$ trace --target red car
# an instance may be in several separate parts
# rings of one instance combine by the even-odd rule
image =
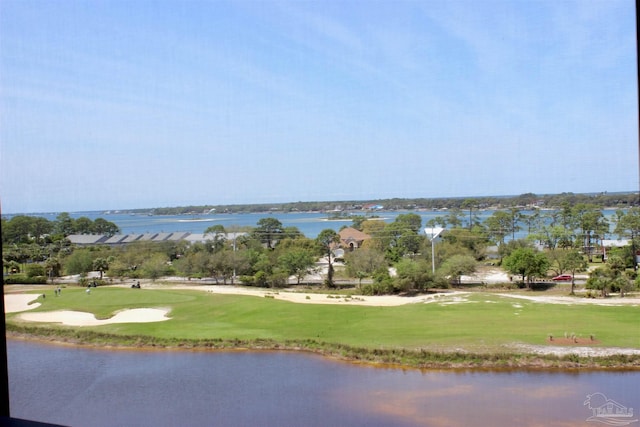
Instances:
[[[563,274],[552,278],[553,281],[571,281],[572,279],[572,275],[567,274]]]

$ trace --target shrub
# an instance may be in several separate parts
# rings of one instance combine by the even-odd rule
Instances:
[[[15,274],[4,277],[4,284],[46,284],[48,279],[44,276],[36,276],[30,277],[25,274]]]
[[[364,284],[362,287],[362,291],[363,295],[369,295],[367,296],[377,295],[392,294],[394,291],[393,281],[389,280],[385,280],[381,282],[375,282],[371,284]]]
[[[25,270],[26,275],[30,278],[40,276],[46,276],[45,269],[43,265],[41,264],[33,263],[31,264],[27,264]]]
[[[238,277],[240,278],[239,279],[242,284],[246,286],[255,286],[255,277],[253,276],[246,275],[242,275]]]
[[[240,276],[240,280],[242,284],[246,286],[267,287],[268,274],[263,271],[258,271],[255,275],[251,276],[247,275]]]
[[[288,284],[288,275],[286,272],[276,271],[270,275],[269,280],[271,287],[278,288],[286,287]]]
[[[79,279],[78,284],[81,286],[87,286],[95,284],[95,286],[103,286],[108,284],[106,280],[102,279],[97,279],[91,278],[83,277]]]

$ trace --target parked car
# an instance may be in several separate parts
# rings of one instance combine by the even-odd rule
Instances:
[[[562,274],[552,278],[553,281],[571,281],[572,279],[572,275],[568,274]]]

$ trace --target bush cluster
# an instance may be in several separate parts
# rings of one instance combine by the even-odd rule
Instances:
[[[14,274],[10,275],[4,277],[4,283],[7,284],[46,284],[48,279],[44,276],[31,276],[24,274]]]

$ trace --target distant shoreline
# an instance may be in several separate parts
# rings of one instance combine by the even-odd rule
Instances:
[[[20,211],[5,212],[1,216],[28,215],[53,215],[63,212],[81,213],[100,212],[104,214],[113,213],[144,215],[190,215],[240,213],[255,213],[259,214],[280,213],[325,213],[335,210],[337,206],[346,211],[376,212],[362,208],[368,205],[383,205],[385,211],[431,211],[446,208],[456,208],[468,210],[470,201],[473,209],[502,209],[510,207],[560,208],[565,201],[572,205],[579,203],[594,204],[602,209],[617,209],[640,205],[639,191],[621,191],[607,192],[541,194],[525,193],[520,195],[435,197],[429,198],[421,197],[385,198],[375,199],[291,202],[210,204],[166,207],[117,209],[111,208],[90,209],[46,210],[26,212]]]

